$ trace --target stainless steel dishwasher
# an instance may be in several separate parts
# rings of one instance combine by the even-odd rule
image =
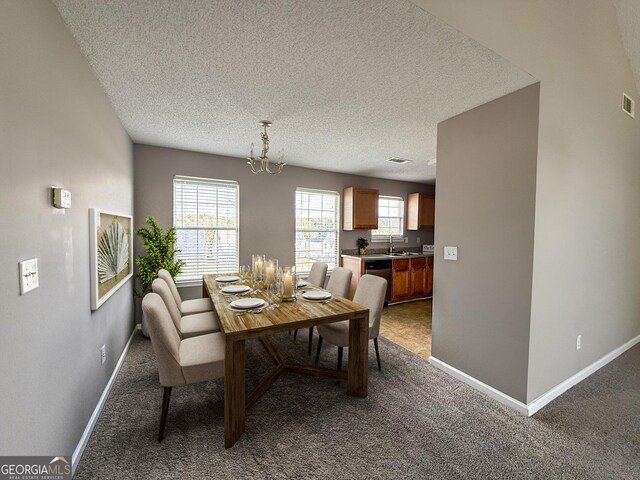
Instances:
[[[385,301],[389,300],[391,296],[392,280],[392,260],[388,259],[373,259],[369,260],[365,260],[365,274],[375,275],[387,279],[387,289],[385,297]]]

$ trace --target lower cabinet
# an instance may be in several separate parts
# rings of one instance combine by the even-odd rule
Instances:
[[[393,259],[393,265],[392,296],[391,300],[397,300],[409,298],[411,295],[411,284],[410,259]]]
[[[417,257],[419,258],[393,259],[393,286],[391,299],[391,303],[400,301],[427,297],[431,294],[432,286],[433,257]]]

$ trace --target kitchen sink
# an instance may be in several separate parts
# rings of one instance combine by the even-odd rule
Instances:
[[[420,255],[419,253],[411,252],[394,252],[387,255],[394,257],[409,256],[415,256]]]

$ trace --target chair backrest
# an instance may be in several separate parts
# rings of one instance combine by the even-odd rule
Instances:
[[[163,279],[169,287],[177,305],[180,310],[181,310],[182,299],[181,298],[172,276],[171,276],[170,272],[165,269],[160,269],[157,274],[159,278]]]
[[[186,383],[183,375],[179,356],[181,339],[174,326],[170,315],[161,297],[155,293],[148,293],[143,299],[142,304],[142,308],[149,331],[153,348],[157,358],[160,383],[164,386],[172,386]]]
[[[325,283],[326,275],[328,266],[326,263],[316,261],[312,266],[309,274],[307,278],[307,281],[312,284],[323,288]]]
[[[168,285],[162,278],[156,278],[152,283],[152,291],[160,296],[164,303],[174,324],[180,338],[182,338],[181,329],[181,322],[182,316]]]
[[[334,295],[346,298],[348,294],[352,275],[351,270],[341,267],[335,267],[332,271],[328,282],[327,283],[326,289]]]
[[[366,307],[369,309],[369,338],[377,338],[379,334],[381,315],[384,304],[387,287],[387,280],[382,277],[366,274],[360,278],[354,295],[353,302]]]

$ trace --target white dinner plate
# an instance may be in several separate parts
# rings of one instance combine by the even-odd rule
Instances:
[[[223,294],[238,294],[247,292],[251,290],[250,286],[244,285],[230,285],[223,287],[220,289]]]
[[[230,303],[231,308],[239,309],[243,310],[256,308],[261,307],[267,303],[264,300],[259,298],[245,298],[239,299]]]
[[[331,298],[331,293],[323,291],[309,291],[302,294],[302,297],[308,300],[325,300]]]
[[[237,276],[220,276],[216,278],[217,283],[218,282],[227,283],[234,282],[239,280],[239,277]]]
[[[297,283],[297,288],[302,288],[307,286],[308,284],[308,282],[303,280],[299,280]]]

